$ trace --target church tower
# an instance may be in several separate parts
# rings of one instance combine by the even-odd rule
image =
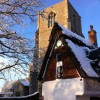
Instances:
[[[38,47],[39,45],[39,56],[41,56],[41,53],[43,57],[43,54],[46,54],[43,52],[45,52],[49,42],[49,38],[54,22],[58,22],[59,23],[63,26],[69,29],[77,34],[78,34],[83,37],[84,37],[82,33],[81,24],[81,18],[80,16],[70,3],[68,0],[62,0],[62,1],[54,5],[47,8],[42,11],[38,12],[40,13],[38,17],[38,33],[39,31],[38,36],[39,34],[38,38],[39,37],[38,39],[39,43]]]

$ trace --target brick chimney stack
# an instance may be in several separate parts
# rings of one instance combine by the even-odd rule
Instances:
[[[96,47],[98,47],[97,40],[96,31],[94,30],[92,25],[90,25],[90,31],[88,31],[89,41],[91,43]]]

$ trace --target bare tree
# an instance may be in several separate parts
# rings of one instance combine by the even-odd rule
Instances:
[[[39,9],[40,8],[42,3],[41,0],[0,0],[0,59],[7,59],[7,61],[0,61],[0,78],[3,79],[7,78],[7,73],[11,75],[10,72],[15,72],[19,74],[19,76],[26,73],[23,73],[27,71],[27,67],[30,61],[31,62],[33,59],[33,45],[31,40],[26,38],[20,33],[19,33],[13,29],[17,25],[24,25],[24,24],[26,21],[26,19],[29,19],[34,22],[38,13]],[[12,74],[15,75],[17,74]]]

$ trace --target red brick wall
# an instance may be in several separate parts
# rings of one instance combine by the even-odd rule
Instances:
[[[65,79],[68,78],[72,78],[79,77],[79,76],[76,70],[76,66],[75,66],[72,58],[73,56],[68,48],[64,47],[61,48],[57,50],[54,50],[54,51],[50,59],[50,62],[49,62],[45,76],[45,81],[55,80],[56,78],[56,61],[57,63],[56,58],[56,54],[61,53],[62,55],[63,69],[63,77],[61,78]]]

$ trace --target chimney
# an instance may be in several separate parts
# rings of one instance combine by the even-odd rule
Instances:
[[[96,31],[94,30],[92,25],[90,25],[90,31],[88,31],[89,41],[91,43],[97,48],[98,47],[97,40]]]

